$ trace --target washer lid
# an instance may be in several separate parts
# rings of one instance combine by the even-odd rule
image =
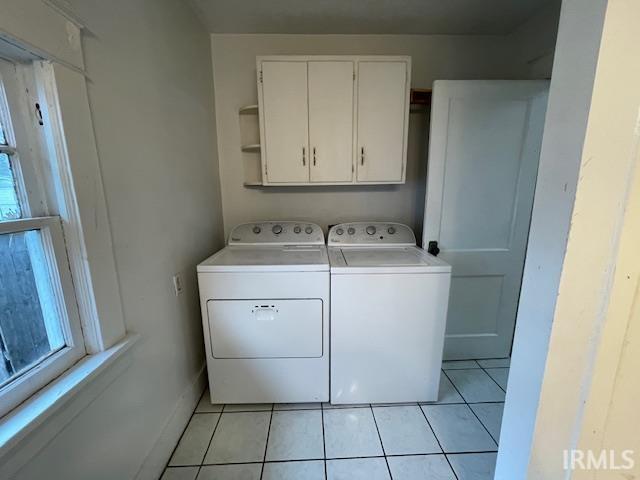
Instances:
[[[331,248],[329,254],[331,261],[331,273],[446,273],[451,271],[451,266],[436,257],[417,247],[345,247],[343,248]]]
[[[244,271],[248,272],[257,271],[329,271],[329,265],[326,247],[313,245],[298,245],[294,246],[230,246],[226,247],[204,261],[197,266],[197,272],[235,272]]]

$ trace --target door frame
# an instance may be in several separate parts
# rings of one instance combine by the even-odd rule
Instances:
[[[607,307],[613,298],[612,282],[605,279],[616,269],[617,247],[611,239],[623,239],[625,223],[620,212],[627,205],[619,175],[627,173],[621,165],[629,158],[616,155],[612,143],[603,155],[585,149],[590,136],[605,145],[609,136],[618,137],[621,131],[630,138],[634,128],[602,120],[625,118],[629,107],[637,109],[637,103],[619,98],[637,99],[638,69],[628,44],[639,37],[636,25],[638,6],[634,2],[599,0],[563,0],[562,4],[530,233],[495,475],[496,480],[535,478],[596,478],[597,471],[571,471],[563,468],[563,451],[585,446],[585,437],[604,448],[604,427],[588,416],[591,399],[602,400],[611,393],[614,376],[602,354],[619,360],[624,342],[611,342],[610,330],[620,324],[607,318]],[[604,189],[613,197],[605,200],[618,221],[600,223],[599,203]],[[585,248],[598,262],[591,273],[585,271]],[[597,125],[590,132],[591,114],[595,105],[600,107]],[[599,403],[601,416],[606,416],[612,403]],[[593,292],[599,301],[580,302],[588,292]],[[577,279],[583,289],[578,293],[571,281]],[[579,253],[577,262],[567,262],[574,253]],[[575,336],[577,321],[583,330]],[[612,165],[620,170],[610,176]],[[562,312],[563,295],[567,295]],[[611,381],[597,383],[605,377]],[[597,288],[585,290],[584,285]]]

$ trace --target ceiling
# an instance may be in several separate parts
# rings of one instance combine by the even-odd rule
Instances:
[[[552,0],[188,0],[211,33],[222,33],[361,34],[508,34]]]

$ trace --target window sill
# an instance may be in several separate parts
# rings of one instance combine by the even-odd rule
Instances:
[[[139,340],[139,334],[130,334],[110,348],[97,354],[86,356],[62,375],[6,415],[0,419],[0,463],[2,472],[7,463],[14,463],[15,458],[4,458],[48,420],[57,412],[87,388],[91,382],[101,376]],[[53,436],[59,432],[69,421],[54,423],[52,431],[46,432]],[[69,419],[75,417],[76,411]]]

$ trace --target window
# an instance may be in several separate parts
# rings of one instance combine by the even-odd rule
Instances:
[[[61,221],[48,187],[49,178],[42,173],[51,171],[44,152],[39,111],[33,96],[33,69],[28,65],[18,65],[0,59],[0,417],[86,355]]]

